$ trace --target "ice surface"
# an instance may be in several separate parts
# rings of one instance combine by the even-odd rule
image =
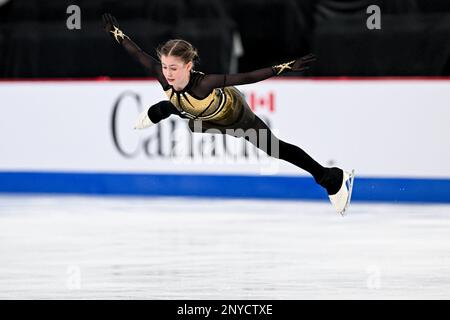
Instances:
[[[10,196],[2,195],[0,199],[0,298],[7,299],[299,299],[450,299],[450,205],[416,205],[352,203],[346,217],[340,217],[327,202],[273,201],[174,198]]]

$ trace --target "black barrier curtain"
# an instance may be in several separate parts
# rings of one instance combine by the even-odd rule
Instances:
[[[320,58],[314,70],[314,75],[319,76],[439,76],[450,75],[449,65],[450,51],[450,44],[447,40],[450,34],[450,13],[424,12],[424,8],[430,9],[429,1],[426,6],[424,1],[412,0],[386,0],[382,1],[362,0],[343,1],[331,0],[322,0],[317,4],[315,33],[312,47],[314,51]],[[380,9],[380,17],[381,29],[373,30],[368,28],[366,22],[370,15],[365,10],[372,4],[378,5]],[[443,2],[436,1],[440,8],[444,9]],[[450,1],[446,7],[450,9]]]
[[[119,1],[103,1],[99,0],[81,1],[64,0],[39,2],[35,0],[12,0],[7,6],[1,8],[1,13],[4,18],[0,23],[0,76],[9,78],[62,77],[94,77],[98,76],[131,77],[148,76],[103,30],[100,20],[102,12],[111,12],[118,18],[120,26],[143,50],[155,56],[158,45],[172,38],[182,38],[192,42],[200,50],[201,60],[200,70],[211,73],[228,72],[232,45],[232,37],[235,26],[233,21],[228,18],[220,1],[210,0],[173,0],[169,2],[160,0],[148,1],[141,0]],[[81,30],[68,30],[66,23],[68,5],[78,5],[81,9]]]
[[[402,14],[420,11],[418,0],[319,0],[317,3],[317,13],[318,19],[329,19],[351,15],[358,14],[365,11],[371,5],[378,5],[384,14]]]
[[[0,78],[67,77],[92,77],[101,76],[124,77],[137,77],[146,76],[143,70],[102,31],[100,20],[101,13],[108,11],[116,16],[125,32],[147,52],[155,55],[155,48],[161,43],[172,38],[183,38],[193,43],[199,50],[201,63],[196,69],[209,73],[229,73],[234,37],[238,33],[242,41],[243,54],[238,61],[238,71],[247,71],[280,63],[313,51],[319,58],[313,67],[303,74],[309,76],[440,76],[449,75],[450,0],[195,0],[47,0],[10,0],[0,5]],[[66,26],[68,5],[78,5],[81,9],[81,30],[68,30]],[[369,30],[366,25],[368,5],[378,5],[381,13],[381,30]]]

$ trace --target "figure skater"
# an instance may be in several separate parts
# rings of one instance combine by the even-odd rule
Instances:
[[[145,129],[167,118],[172,114],[188,120],[189,129],[193,132],[203,132],[212,133],[211,128],[216,133],[228,134],[235,137],[242,137],[271,156],[288,162],[310,173],[318,184],[325,189],[333,206],[337,212],[343,215],[350,202],[354,177],[354,171],[348,172],[336,167],[323,167],[299,147],[280,140],[272,133],[270,129],[251,109],[246,102],[241,92],[233,86],[253,83],[291,71],[302,71],[308,68],[308,64],[315,60],[314,55],[310,54],[292,61],[246,73],[230,74],[213,74],[207,75],[193,69],[198,59],[198,52],[189,42],[180,39],[170,40],[158,47],[157,52],[159,60],[152,57],[140,49],[131,39],[120,30],[116,19],[110,14],[105,13],[102,17],[105,31],[109,34],[138,62],[143,66],[150,75],[156,77],[166,94],[169,100],[159,102],[140,114],[135,125],[135,129]],[[245,134],[252,131],[258,134]]]

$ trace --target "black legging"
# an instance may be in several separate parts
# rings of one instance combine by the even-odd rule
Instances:
[[[246,136],[245,139],[257,147],[265,152],[270,156],[284,160],[310,173],[316,181],[320,181],[324,175],[326,170],[303,150],[296,146],[279,139],[275,136],[267,125],[257,115],[251,128],[256,130],[258,138],[256,142],[252,135],[251,137]],[[275,146],[275,150],[271,149]]]
[[[314,178],[317,183],[327,189],[328,194],[334,194],[339,190],[342,180],[342,170],[337,168],[327,168],[322,166],[306,153],[305,151],[298,147],[280,140],[274,135],[270,129],[257,115],[249,127],[255,131],[250,132],[236,129],[232,135],[236,137],[243,137],[258,148],[273,157],[284,160],[310,173]],[[186,118],[168,101],[162,101],[149,108],[148,113],[149,118],[153,123],[157,123],[173,114]],[[271,149],[275,146],[274,150]]]

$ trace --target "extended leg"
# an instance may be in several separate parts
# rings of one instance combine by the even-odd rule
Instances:
[[[287,161],[309,172],[314,178],[317,183],[326,189],[330,200],[337,212],[343,215],[349,205],[353,188],[354,175],[354,171],[345,173],[342,169],[334,167],[330,168],[325,168],[318,163],[299,147],[292,145],[280,140],[272,133],[268,127],[260,118],[256,116],[252,127],[258,131],[257,139],[252,139],[251,135],[245,138],[259,148],[267,153],[271,156]]]
[[[338,168],[327,168],[322,166],[303,150],[295,145],[290,144],[278,139],[271,131],[269,127],[258,117],[256,116],[252,129],[256,129],[256,140],[254,139],[254,135],[245,136],[246,139],[260,149],[264,151],[269,155],[276,158],[284,160],[308,172],[314,177],[315,181],[326,189],[329,195],[337,193],[341,187],[343,176],[343,171]]]

